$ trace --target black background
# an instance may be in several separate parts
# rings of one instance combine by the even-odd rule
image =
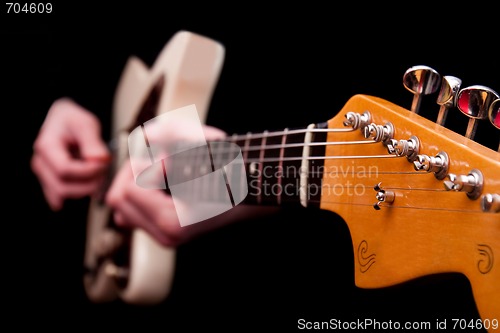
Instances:
[[[467,278],[457,274],[425,278],[390,288],[365,291],[354,286],[353,254],[347,225],[333,213],[297,208],[257,221],[245,221],[213,232],[180,247],[173,291],[169,299],[159,306],[143,308],[119,303],[91,304],[85,297],[81,282],[85,232],[86,200],[67,202],[64,211],[53,213],[48,209],[39,186],[29,167],[32,143],[48,109],[56,97],[69,96],[101,117],[106,138],[113,93],[127,58],[134,54],[150,66],[168,39],[178,30],[189,30],[220,41],[226,48],[226,57],[207,122],[231,133],[304,126],[333,118],[352,95],[360,93],[382,97],[409,109],[413,96],[402,86],[402,74],[412,65],[429,65],[441,74],[461,77],[464,86],[479,84],[499,90],[498,34],[493,15],[470,7],[466,10],[417,6],[405,8],[385,8],[355,4],[327,7],[304,3],[272,9],[268,6],[251,2],[224,6],[164,3],[160,6],[141,2],[128,5],[108,5],[84,2],[70,4],[55,2],[52,14],[6,14],[6,7],[2,7],[1,53],[2,107],[4,121],[4,201],[2,269],[4,304],[23,319],[14,321],[17,327],[60,328],[90,327],[129,328],[136,324],[144,329],[175,332],[199,329],[242,331],[272,328],[281,331],[296,331],[298,318],[315,321],[360,319],[434,321],[454,318],[479,319]],[[477,138],[482,144],[497,150],[499,135],[488,122],[481,122]],[[467,120],[458,110],[450,110],[449,123],[457,132],[464,133]],[[429,95],[422,114],[434,120],[439,107]]]

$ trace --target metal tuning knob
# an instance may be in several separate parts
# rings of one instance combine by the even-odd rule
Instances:
[[[498,194],[492,194],[488,193],[488,194],[483,195],[481,199],[481,210],[485,212],[500,213],[500,195]]]
[[[485,86],[479,85],[474,85],[460,90],[457,96],[457,106],[460,111],[470,118],[465,136],[470,139],[474,138],[478,123],[477,120],[487,118],[490,107],[496,99],[499,99],[499,95],[493,90]]]
[[[406,89],[414,94],[413,103],[412,101],[411,111],[415,113],[419,112],[421,101],[423,95],[428,95],[436,92],[441,84],[441,75],[436,71],[430,67],[421,65],[411,67],[404,73],[403,78],[403,84]]]
[[[500,99],[496,99],[491,105],[489,109],[488,115],[489,119],[493,126],[497,128],[498,129],[500,129]],[[499,144],[498,152],[500,152],[500,141]]]
[[[440,107],[437,120],[437,124],[444,125],[447,115],[449,109],[456,106],[456,101],[457,95],[461,86],[462,82],[459,78],[452,76],[445,76],[442,78],[441,87],[437,99],[437,103]]]
[[[493,126],[499,129],[500,129],[500,99],[495,99],[490,106],[488,115],[489,119]]]
[[[425,155],[417,155],[416,159],[413,162],[415,171],[419,171],[434,172],[436,178],[440,180],[444,179],[448,173],[449,163],[449,158],[447,152],[439,152],[436,156],[432,157]]]
[[[467,175],[462,175],[448,174],[447,177],[448,180],[444,181],[444,186],[446,190],[451,191],[458,191],[465,192],[469,198],[474,200],[478,198],[481,194],[483,187],[484,178],[480,170],[474,169]]]

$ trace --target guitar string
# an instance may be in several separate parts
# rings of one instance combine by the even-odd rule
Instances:
[[[301,143],[262,145],[262,141],[259,145],[249,145],[251,140],[259,138],[268,138],[274,136],[286,136],[311,132],[351,132],[355,129],[309,129],[290,130],[286,129],[282,131],[274,132],[266,132],[255,134],[249,133],[242,135],[238,135],[234,134],[227,139],[234,142],[244,140],[245,146],[241,150],[245,153],[252,151],[259,151],[275,149],[296,148],[310,146],[345,145],[370,144],[379,142],[373,140],[357,141],[323,142]],[[305,156],[289,157],[246,158],[245,163],[261,162],[259,163],[274,162],[313,160],[349,159],[390,158],[405,157],[394,155],[336,155],[332,156],[313,156],[303,157]],[[377,171],[375,175],[384,174],[390,174],[401,175],[416,174],[424,175],[429,174],[416,171],[399,172],[389,171]],[[439,191],[446,192],[445,189],[440,190],[433,188],[424,188],[414,189],[390,187],[385,187],[385,189],[402,189],[412,191]],[[347,177],[341,172],[323,172],[323,176],[330,176],[334,175]],[[219,154],[229,153],[227,149],[213,149]],[[307,173],[312,174],[318,173],[318,171],[312,171]],[[368,173],[369,178],[372,174]],[[263,153],[259,156],[265,156]]]
[[[445,189],[431,188],[407,188],[399,187],[383,186],[383,191],[390,190],[400,190],[409,192],[416,191],[428,191],[435,192],[456,193],[461,193],[454,191],[449,191]],[[340,188],[341,189],[358,189],[362,188],[364,190],[369,189],[373,190],[375,186],[372,186],[364,184],[358,184],[349,186],[345,185],[338,184],[330,185],[321,185],[321,189],[329,188],[336,189]],[[287,186],[292,189],[302,188],[302,186],[297,186],[292,183],[288,183]],[[297,179],[299,178],[294,178]]]
[[[480,209],[475,210],[467,209],[455,209],[436,207],[428,207],[409,205],[404,206],[382,203],[381,207],[391,208],[412,209],[442,211],[462,212],[471,213],[485,213]],[[321,189],[330,187],[334,189],[336,188],[340,188],[340,190],[349,189],[360,190],[360,187],[363,192],[355,195],[358,197],[366,197],[368,196],[376,202],[375,193],[366,193],[365,190],[369,189],[373,190],[373,186],[369,186],[364,184],[359,184],[352,186],[346,186],[336,184],[338,185],[322,185]],[[373,207],[374,203],[360,203],[344,202],[324,200],[308,200],[308,203],[325,204],[355,205]],[[399,189],[410,192],[415,191],[430,191],[460,194],[459,192],[452,191],[452,192],[442,189],[413,188],[408,188],[390,187],[383,187],[384,190]],[[296,186],[290,183],[289,184],[292,191],[302,187],[300,186]]]
[[[371,176],[377,176],[381,174],[396,175],[413,175],[428,176],[430,173],[419,171],[383,171],[365,172],[339,171],[335,172],[331,171],[326,171],[324,166],[321,171],[316,170],[308,171],[308,175],[314,175],[321,172],[322,178],[326,177],[351,178],[346,176],[351,176],[354,178],[371,178]],[[401,157],[403,156],[389,155],[374,155],[370,156],[352,155],[354,156],[346,155],[341,155],[337,156],[317,156],[307,157],[304,159],[311,160],[344,159],[376,158],[394,158]],[[247,159],[245,163],[260,162],[271,162],[294,161],[302,161],[305,157],[291,157],[287,158],[266,158],[262,159],[258,158],[252,159]],[[274,178],[291,178],[286,176],[282,176],[283,171],[277,171],[271,174],[280,174],[279,177],[275,176]],[[418,189],[412,189],[392,187],[384,187],[387,189],[417,190]],[[424,189],[423,188],[419,190],[435,191],[437,189],[431,188]],[[303,171],[293,172],[298,175],[304,174]],[[354,167],[357,165],[351,165]]]
[[[334,141],[302,143],[293,143],[262,145],[261,143],[254,145],[248,143],[255,138],[256,137],[247,137],[245,140],[245,145],[240,148],[243,153],[247,153],[250,151],[265,151],[278,149],[297,148],[342,145],[356,145],[375,144],[380,142],[372,140]],[[403,156],[391,155],[333,155],[328,156],[291,157],[275,158],[266,158],[257,160],[253,159],[248,162],[254,162],[258,161],[267,162],[278,162],[285,161],[302,160],[305,158],[309,160],[314,159],[325,159],[354,158],[352,159],[361,158],[376,158],[401,157]],[[300,133],[322,131],[322,132],[330,130],[328,129],[311,129],[307,130],[300,130]],[[229,138],[229,141],[236,144],[236,141],[241,141],[234,136]],[[216,149],[217,153],[226,154],[230,151],[224,149],[224,150]],[[270,136],[263,134],[257,138],[267,138]],[[279,133],[287,133],[286,131],[282,131]],[[280,135],[272,135],[276,137]]]
[[[390,155],[335,155],[331,156],[315,156],[299,157],[295,157],[273,158],[265,158],[261,159],[257,158],[250,158],[245,161],[250,163],[255,162],[265,162],[263,163],[270,162],[291,161],[314,160],[323,160],[346,159],[369,159],[373,158],[378,159],[378,158],[382,159],[387,158],[399,158],[404,156]]]
[[[387,158],[404,157],[406,156],[388,155],[337,155],[333,156],[327,156],[291,157],[285,158],[281,157],[277,158],[261,158],[247,159],[246,163],[259,162],[265,163],[270,162],[297,161],[308,160],[318,160],[341,159],[354,159],[377,158]],[[313,146],[336,145],[359,144],[367,144],[378,143],[377,141],[371,140],[365,141],[353,141],[331,142],[317,142],[309,143],[279,144],[264,146],[264,149],[279,149],[297,147]],[[377,171],[375,175],[383,174],[406,175],[428,175],[428,173],[423,173],[420,171]],[[414,191],[428,191],[449,192],[444,189],[426,188],[413,188],[413,189],[393,187],[384,187],[384,189],[396,189]],[[245,151],[247,152],[253,150],[261,150],[263,149],[261,145],[245,145]],[[323,172],[324,176],[340,175],[345,177],[344,173],[340,172]],[[319,171],[309,171],[309,175],[317,173]],[[365,173],[357,173],[360,175],[366,175],[366,171]],[[368,173],[369,178],[373,173]],[[278,135],[287,133],[284,131]],[[248,135],[246,141],[248,141]],[[324,129],[325,131],[329,129]]]
[[[454,209],[438,207],[429,207],[409,205],[404,206],[391,204],[382,203],[380,207],[383,208],[406,209],[428,210],[435,211],[460,212],[467,213],[479,213],[484,214],[484,212],[478,208],[477,210],[467,209]],[[308,200],[307,203],[324,204],[330,204],[349,205],[373,207],[374,203],[360,203],[344,202],[325,200]],[[369,197],[375,202],[377,201],[375,197],[375,193],[371,194],[365,193],[364,190],[374,188],[367,185],[359,185],[354,186],[338,186],[342,191],[347,188],[361,190],[358,188],[362,187],[363,193],[355,195],[358,197]],[[410,189],[406,188],[403,190],[412,191],[431,191],[451,193],[459,193],[457,192],[450,192],[445,190],[433,189],[426,189],[418,188]],[[290,184],[291,191],[301,187]],[[393,187],[384,187],[384,190],[393,189],[398,189]],[[333,188],[337,187],[334,184],[332,187]],[[320,187],[323,189],[325,186]]]
[[[250,158],[245,160],[247,162],[272,162],[295,161],[309,160],[334,159],[348,159],[381,158],[392,158],[403,157],[405,156],[389,155],[332,155],[328,156],[311,156],[305,157],[301,156],[287,157]],[[353,141],[331,142],[317,142],[305,144],[306,143],[282,144],[270,145],[266,146],[258,145],[245,145],[243,148],[239,147],[244,154],[250,151],[262,151],[289,148],[302,148],[308,146],[317,146],[340,145],[346,145],[369,144],[378,143],[377,141],[371,140],[365,141]],[[230,152],[234,153],[234,150],[222,149],[213,148],[214,153],[227,154]]]
[[[386,204],[382,203],[381,208],[404,209],[410,209],[425,210],[436,211],[455,212],[466,213],[481,214],[485,213],[481,210],[459,209],[439,208],[429,207],[407,206],[399,206],[390,204]],[[313,200],[309,200],[308,203],[325,204],[336,204],[341,205],[358,206],[362,206],[373,207],[373,204],[340,202],[332,201]]]
[[[362,190],[364,192],[356,195],[358,197],[366,197],[368,196],[376,202],[375,193],[366,193],[365,190],[370,189],[374,189],[374,186],[365,184],[347,185],[338,184],[338,183],[336,184],[320,184],[321,191],[328,190],[339,190],[343,191],[346,189]],[[428,207],[408,205],[409,206],[402,206],[391,204],[386,204],[382,203],[380,207],[399,209],[412,209],[438,211],[448,211],[470,213],[484,213],[480,209],[476,210],[464,209],[456,209],[444,208]],[[425,191],[452,193],[459,193],[457,192],[451,192],[444,189],[430,188],[412,188],[392,186],[383,186],[383,190],[401,190],[406,192]],[[308,200],[309,203],[328,204],[353,205],[368,206],[373,207],[373,204],[369,203],[353,203],[323,200]],[[302,186],[298,186],[292,183],[287,183],[286,187],[291,191],[297,191],[297,189],[302,188]],[[341,173],[337,173],[345,179],[346,177]],[[298,180],[298,177],[293,177],[292,180]],[[428,173],[424,174],[420,173],[420,175],[429,175]],[[286,178],[291,179],[287,177],[279,177],[282,178]],[[277,194],[274,195],[278,198]]]
[[[321,142],[301,143],[279,144],[268,145],[263,147],[256,145],[246,147],[241,149],[243,151],[248,151],[263,150],[261,149],[267,150],[276,149],[297,148],[301,148],[309,146],[309,147],[318,146],[343,145],[348,145],[369,144],[378,143],[377,141],[371,140],[365,140],[361,141],[347,141],[325,142]]]
[[[265,131],[261,133],[255,133],[249,132],[245,134],[234,134],[225,138],[225,142],[231,142],[236,144],[236,141],[243,141],[244,146],[240,148],[243,153],[247,153],[250,151],[265,151],[274,149],[303,148],[309,146],[323,146],[346,145],[361,145],[378,143],[378,141],[366,139],[366,140],[341,141],[335,142],[334,141],[301,143],[288,143],[266,145],[261,142],[257,145],[250,144],[251,140],[282,136],[287,138],[292,135],[312,133],[344,133],[357,131],[353,128],[305,128],[290,130],[286,127],[284,130],[268,132],[270,131]],[[269,158],[259,159],[259,161],[266,162],[278,162],[298,160],[302,160],[305,158],[301,157],[300,158],[286,157],[285,158],[271,159]],[[338,157],[328,156],[328,159],[349,158],[385,158],[388,156],[382,155],[377,155],[361,157],[355,156],[347,156],[337,155],[343,157]],[[229,151],[223,149],[221,152],[219,147],[218,153],[226,154]],[[313,156],[306,159],[320,159],[321,157],[317,156]],[[388,155],[391,157],[399,157],[401,156]],[[256,160],[252,160],[249,162],[256,162]],[[217,142],[216,140],[211,142]]]
[[[255,145],[247,145],[245,144],[242,148],[240,145],[240,149],[242,152],[257,151],[264,151],[277,149],[298,148],[321,146],[347,145],[354,145],[375,144],[380,142],[373,140],[354,140],[352,141],[340,141],[322,142],[300,143],[278,144],[266,145],[262,146],[261,144]],[[222,154],[235,151],[229,150],[220,150],[220,148],[216,151]],[[209,143],[216,143],[220,142],[223,143],[228,141],[209,141]]]
[[[336,133],[334,132],[343,133],[357,131],[352,128],[336,128],[332,129],[328,128],[305,128],[303,129],[297,129],[291,130],[285,129],[285,130],[269,132],[265,133],[253,133],[249,132],[245,134],[234,134],[227,137],[232,140],[237,141],[251,139],[258,139],[266,137],[272,137],[276,136],[301,134],[312,133]]]

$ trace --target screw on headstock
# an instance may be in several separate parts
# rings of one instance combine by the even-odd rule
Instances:
[[[470,139],[473,139],[477,130],[478,120],[485,119],[488,117],[488,113],[495,100],[499,99],[499,95],[495,91],[488,87],[480,85],[473,85],[460,90],[457,96],[457,106],[460,111],[470,118],[467,128],[465,136]]]
[[[444,125],[447,115],[449,109],[456,106],[456,101],[457,95],[461,86],[462,80],[456,77],[452,76],[445,76],[442,78],[441,87],[437,99],[437,103],[440,107],[437,120],[437,124]]]
[[[500,99],[496,99],[490,106],[488,114],[489,119],[493,126],[497,128],[498,129],[500,129]],[[500,152],[500,142],[499,145],[498,152]]]
[[[411,111],[415,113],[419,112],[421,101],[423,95],[428,95],[436,92],[441,84],[441,75],[436,71],[430,67],[421,65],[411,67],[404,73],[403,78],[403,84],[406,89],[414,94],[413,103],[412,101]]]

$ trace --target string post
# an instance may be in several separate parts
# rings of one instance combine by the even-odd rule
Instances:
[[[384,125],[379,125],[372,123],[363,128],[363,134],[366,139],[371,139],[377,142],[381,142],[387,146],[390,142],[390,141],[394,136],[394,127],[392,123],[389,122]]]
[[[366,111],[362,114],[361,114],[353,112],[347,112],[345,115],[345,119],[343,123],[343,125],[347,127],[351,127],[354,131],[358,129],[362,130],[368,125],[371,123],[371,115],[369,111]]]

